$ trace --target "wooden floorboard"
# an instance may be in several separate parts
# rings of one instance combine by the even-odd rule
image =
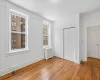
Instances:
[[[4,80],[100,80],[100,60],[98,59],[88,58],[88,61],[85,63],[80,64],[80,65],[70,61],[55,57],[54,58],[47,60],[42,60],[34,64],[32,64],[28,66],[16,71],[15,74],[14,74],[9,77],[5,79],[1,79]]]

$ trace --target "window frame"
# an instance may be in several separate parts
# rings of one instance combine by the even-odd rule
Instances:
[[[43,21],[43,28],[44,28],[44,25],[49,25],[48,27],[48,45],[45,45],[43,44],[43,47],[51,47],[51,26],[49,22]],[[44,34],[43,34],[43,37],[44,37]],[[44,30],[44,29],[43,29]],[[43,39],[44,40],[44,39]]]
[[[17,52],[24,51],[28,50],[28,16],[27,15],[15,10],[11,9],[9,9],[9,53]],[[11,20],[11,16],[12,18],[11,14],[14,13],[16,14],[14,15],[18,14],[16,15],[23,17],[21,18],[25,18],[25,32],[12,31],[11,27],[12,29],[11,23],[12,25]],[[10,48],[12,47],[12,43],[11,42],[12,38],[11,40],[12,33],[23,34],[25,34],[25,48],[15,49]]]

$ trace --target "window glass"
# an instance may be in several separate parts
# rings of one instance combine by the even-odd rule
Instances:
[[[43,46],[49,46],[49,25],[44,23],[43,28]]]
[[[21,34],[13,33],[11,34],[11,38],[12,42],[11,40],[12,46],[11,44],[11,49],[16,49],[25,48],[25,34]]]
[[[11,27],[12,31],[23,32],[25,32],[25,18],[24,18],[17,16],[16,17],[12,17],[11,20]]]

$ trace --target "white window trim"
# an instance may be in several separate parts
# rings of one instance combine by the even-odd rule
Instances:
[[[48,43],[50,43],[46,46],[43,45],[43,48],[52,48],[51,45],[51,24],[49,22],[43,21],[43,26],[44,28],[44,24],[48,24],[49,25],[48,28],[49,26],[48,30],[49,28],[48,37]]]
[[[11,53],[23,51],[29,50],[28,47],[28,16],[22,13],[12,9],[9,9],[9,53]],[[24,34],[25,34],[25,48],[17,49],[12,50],[11,47],[11,33],[16,33],[16,32],[17,31],[11,31],[11,12],[18,14],[19,17],[19,15],[24,18],[25,18],[25,22],[26,24],[25,28],[25,32],[17,32],[18,33],[21,34],[19,33]]]

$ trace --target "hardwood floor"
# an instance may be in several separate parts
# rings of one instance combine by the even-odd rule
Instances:
[[[14,75],[6,79],[2,79],[5,80],[100,80],[100,60],[96,59],[89,58],[87,63],[83,63],[80,65],[76,64],[73,62],[66,60],[55,57],[51,59],[50,59],[46,61],[47,60],[43,60],[31,65],[17,71],[17,73],[16,71]]]

